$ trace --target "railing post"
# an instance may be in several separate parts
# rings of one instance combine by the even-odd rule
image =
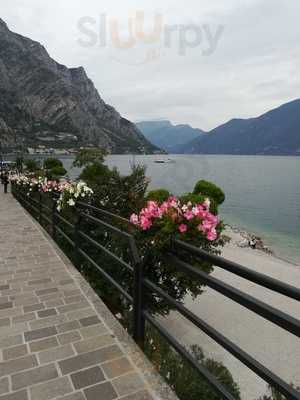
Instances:
[[[144,266],[143,262],[134,262],[134,268],[133,303],[134,322],[133,333],[133,337],[135,341],[141,349],[144,349],[145,341],[145,320],[143,315],[144,305],[144,293],[143,276]]]
[[[77,207],[76,210],[76,221],[74,227],[74,256],[75,264],[79,269],[80,265],[80,251],[79,253],[80,247],[80,237],[79,233],[81,225],[81,220],[82,218],[80,210]]]
[[[42,222],[42,194],[39,190],[39,213],[38,220],[41,225]]]
[[[56,228],[57,220],[56,216],[57,210],[57,203],[55,198],[53,198],[52,201],[53,201],[52,206],[52,237],[56,242]]]

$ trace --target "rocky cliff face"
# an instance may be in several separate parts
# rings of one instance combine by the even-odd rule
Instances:
[[[48,138],[53,145],[55,135],[77,136],[78,140],[75,145],[90,145],[102,146],[114,153],[134,152],[139,153],[146,152],[151,153],[156,148],[149,143],[135,125],[122,117],[115,109],[104,102],[83,68],[68,68],[55,62],[48,54],[45,48],[41,44],[10,31],[4,21],[0,20],[0,144],[4,147],[16,147],[22,142],[26,145],[38,144],[40,137],[46,143]]]

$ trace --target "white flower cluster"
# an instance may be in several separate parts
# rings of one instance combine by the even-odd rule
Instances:
[[[88,187],[86,183],[82,181],[76,182],[71,182],[67,181],[61,182],[53,180],[49,180],[44,177],[33,177],[28,175],[22,174],[18,174],[10,176],[10,182],[19,186],[21,186],[27,189],[27,197],[35,190],[45,193],[50,193],[52,192],[60,194],[60,196],[57,205],[57,210],[60,211],[65,207],[69,206],[71,207],[75,206],[77,200],[86,198],[93,194],[93,190]]]
[[[11,183],[24,187],[28,189],[27,196],[29,196],[31,192],[36,189],[40,191],[41,191],[43,187],[47,181],[48,180],[44,177],[38,176],[40,177],[34,177],[23,174],[14,174],[9,177]]]
[[[92,189],[88,187],[86,183],[82,181],[78,182],[79,183],[73,182],[74,183],[67,182],[63,185],[61,185],[61,192],[57,205],[57,210],[60,211],[66,206],[68,206],[72,207],[76,205],[76,201],[80,199],[83,199],[92,195],[93,194],[93,190]]]

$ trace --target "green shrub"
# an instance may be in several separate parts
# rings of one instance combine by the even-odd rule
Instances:
[[[67,170],[65,169],[61,160],[54,158],[48,158],[44,160],[43,167],[47,178],[53,180],[58,180],[63,176],[67,174]]]
[[[63,163],[59,159],[53,158],[48,158],[44,160],[43,166],[45,170],[51,170],[58,167],[63,167]]]
[[[83,149],[77,154],[72,166],[80,168],[96,163],[100,163],[100,164],[104,163],[104,159],[107,154],[107,153],[104,149],[98,148],[93,148],[89,149]]]
[[[152,328],[148,328],[147,339],[145,351],[147,355],[167,382],[173,389],[180,400],[219,400],[220,396],[215,391],[212,387],[194,368],[177,353],[161,335]],[[229,370],[221,363],[209,358],[206,358],[201,348],[197,345],[192,345],[188,350],[196,361],[202,366],[206,368],[210,373],[216,377],[219,382],[225,386],[235,399],[240,400],[240,390],[238,385],[234,380]]]
[[[65,175],[66,175],[67,171],[63,166],[57,166],[48,171],[50,172],[48,173],[47,174],[48,178],[50,179],[57,180],[61,177]]]
[[[35,172],[40,170],[40,165],[39,161],[32,159],[28,159],[24,162],[26,170],[29,172]]]
[[[218,205],[222,204],[225,200],[225,195],[224,193],[219,187],[212,183],[204,180],[199,180],[195,186],[193,193],[196,194],[200,194],[208,197],[211,199],[215,200],[215,201]]]
[[[164,189],[157,189],[151,191],[147,194],[146,199],[148,201],[156,201],[160,203],[161,203],[167,200],[170,196],[170,192]]]

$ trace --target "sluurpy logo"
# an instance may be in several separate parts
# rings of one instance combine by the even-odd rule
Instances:
[[[137,11],[134,16],[130,17],[125,21],[109,17],[105,14],[101,14],[97,19],[90,16],[85,16],[79,19],[77,26],[81,36],[76,40],[80,46],[87,48],[95,47],[100,48],[105,48],[109,50],[110,57],[119,62],[135,65],[140,65],[154,61],[165,55],[168,50],[173,50],[177,56],[181,57],[187,55],[190,50],[198,50],[202,56],[206,57],[212,55],[217,49],[225,28],[224,25],[211,26],[210,24],[198,24],[194,23],[182,24],[166,24],[162,14],[155,14],[152,18],[146,19],[144,11]]]

